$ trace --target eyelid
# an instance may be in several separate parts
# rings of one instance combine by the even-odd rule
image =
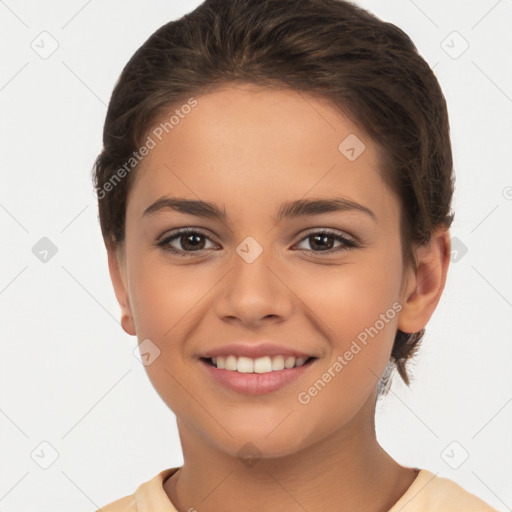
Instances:
[[[358,238],[343,231],[330,228],[312,228],[303,233],[301,241],[313,234],[327,234],[333,236],[338,236],[356,244],[360,244],[360,240]]]
[[[299,252],[316,254],[329,256],[360,247],[363,245],[359,239],[342,231],[330,228],[322,228],[317,227],[309,229],[302,233],[301,238],[292,247],[296,246],[306,240],[313,235],[324,235],[332,237],[342,245],[323,251],[317,251],[306,249],[298,249]],[[180,256],[187,256],[196,253],[202,255],[206,251],[212,249],[200,249],[196,251],[188,251],[173,248],[170,244],[171,241],[179,240],[181,236],[189,234],[197,234],[202,236],[213,243],[219,245],[208,233],[207,231],[201,228],[190,226],[178,228],[174,230],[168,231],[157,240],[156,245],[165,251]]]
[[[180,228],[165,232],[162,236],[158,238],[155,244],[159,249],[169,254],[180,257],[189,257],[195,254],[200,255],[204,255],[204,252],[212,249],[200,249],[196,251],[186,251],[181,249],[177,249],[171,246],[171,242],[178,240],[180,240],[181,236],[189,234],[199,234],[212,243],[218,245],[206,231],[201,228],[192,227],[188,227]]]
[[[308,249],[297,249],[299,252],[310,255],[311,254],[317,255],[321,257],[337,256],[341,253],[362,247],[363,245],[357,238],[339,231],[328,228],[315,228],[306,232],[305,232],[301,239],[293,246],[295,246],[307,240],[314,235],[332,237],[335,241],[341,244],[337,247],[332,248],[324,251],[316,251]]]
[[[302,236],[298,242],[302,241],[312,234],[319,234],[323,233],[335,236],[340,236],[355,243],[361,243],[359,239],[347,233],[329,228],[322,228],[319,227],[315,228],[311,228],[302,233]],[[176,228],[175,230],[167,231],[157,239],[157,243],[176,235],[180,234],[195,233],[201,234],[213,241],[207,231],[201,228],[192,226],[181,228]]]
[[[169,238],[179,235],[190,233],[197,233],[202,235],[212,240],[212,239],[208,232],[204,229],[192,226],[189,226],[181,228],[177,228],[173,230],[167,231],[157,239],[157,244]]]

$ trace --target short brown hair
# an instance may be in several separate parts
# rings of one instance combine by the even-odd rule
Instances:
[[[98,198],[100,224],[105,243],[119,245],[124,242],[126,201],[136,168],[123,179],[112,182],[114,175],[133,155],[156,120],[171,108],[185,102],[192,95],[199,95],[224,84],[245,82],[272,88],[282,88],[302,91],[326,98],[373,140],[381,155],[380,172],[382,177],[397,194],[401,207],[400,229],[404,264],[415,266],[413,246],[427,242],[435,228],[443,225],[449,228],[453,219],[450,209],[454,185],[448,115],[445,99],[437,79],[408,36],[399,28],[378,18],[362,8],[345,0],[206,0],[193,11],[160,27],[136,52],[125,66],[112,93],[104,126],[102,150],[94,163],[93,178]],[[405,363],[414,355],[424,334],[423,329],[416,333],[397,332],[392,351],[392,361],[406,384],[410,382]]]

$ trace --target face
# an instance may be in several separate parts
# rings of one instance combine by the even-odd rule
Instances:
[[[371,140],[324,99],[288,90],[274,91],[249,85],[227,85],[197,99],[197,105],[166,133],[148,131],[156,144],[142,162],[128,196],[124,253],[119,280],[111,266],[116,294],[122,306],[125,331],[137,335],[148,356],[147,373],[156,390],[184,427],[226,453],[236,454],[245,443],[252,442],[264,456],[286,455],[359,423],[371,421],[378,381],[388,362],[397,328],[422,328],[408,323],[406,302],[416,284],[409,285],[401,257],[399,228],[400,202],[380,177],[377,149]],[[208,202],[209,208],[172,206],[161,199]],[[220,354],[245,357],[228,359],[238,370],[215,368],[208,356],[222,366]],[[282,369],[281,354],[288,365],[301,363],[293,355],[309,358],[303,366]],[[298,207],[284,208],[299,200]]]

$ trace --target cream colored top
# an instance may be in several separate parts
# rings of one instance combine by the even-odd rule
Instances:
[[[452,480],[442,477],[438,477],[426,469],[422,469],[408,489],[388,512],[498,512],[479,498],[465,490]],[[163,482],[180,468],[171,468],[162,471],[150,480],[139,485],[134,494],[120,499],[105,506],[95,512],[178,512],[164,491]]]

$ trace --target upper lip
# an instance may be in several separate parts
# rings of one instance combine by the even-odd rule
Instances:
[[[301,357],[307,358],[312,357],[316,357],[311,354],[296,349],[284,347],[276,344],[268,343],[249,343],[233,343],[214,348],[200,354],[200,357],[207,358],[211,358],[219,356],[227,356],[231,355],[248,357],[254,359],[266,356],[276,356],[280,355],[284,356]]]

